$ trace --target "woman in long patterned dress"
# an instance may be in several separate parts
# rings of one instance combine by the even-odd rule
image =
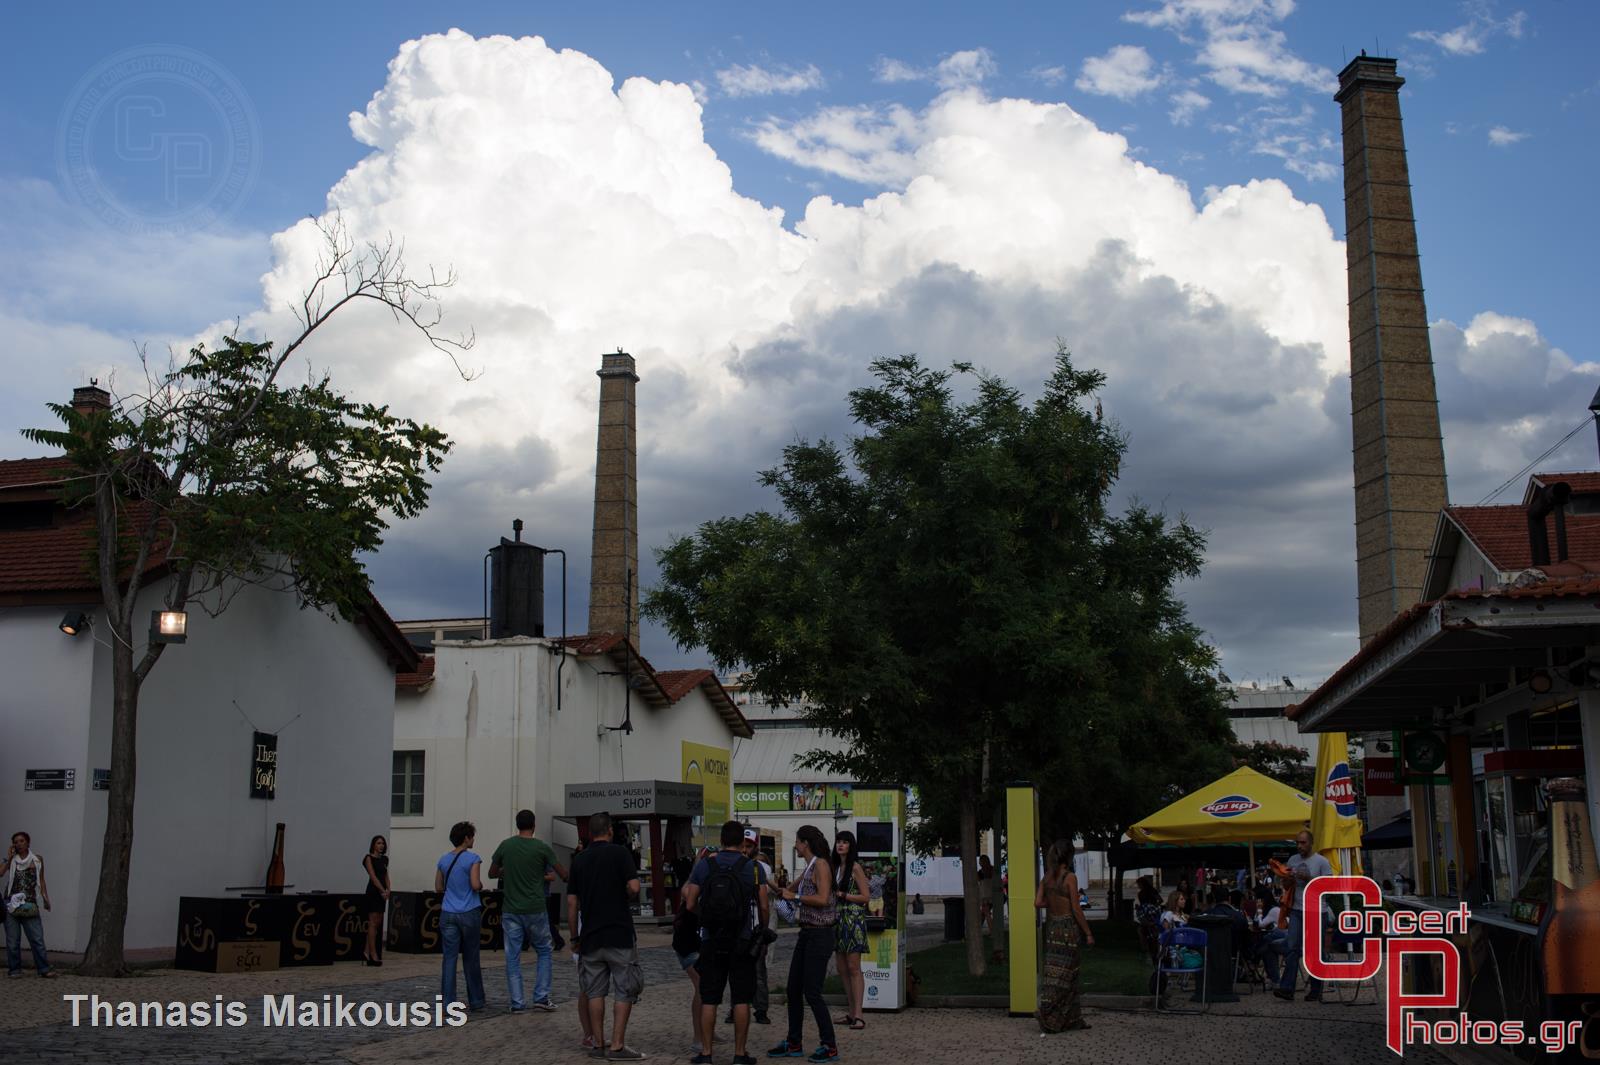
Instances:
[[[1084,945],[1093,946],[1094,938],[1079,903],[1079,887],[1073,868],[1073,846],[1069,840],[1059,840],[1047,851],[1047,874],[1036,891],[1035,907],[1046,911],[1044,934],[1045,950],[1036,1016],[1042,1032],[1052,1033],[1089,1027],[1082,1019],[1080,1003],[1080,928]]]

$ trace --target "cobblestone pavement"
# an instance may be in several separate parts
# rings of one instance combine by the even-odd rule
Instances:
[[[557,1013],[509,1013],[501,954],[482,955],[489,1008],[460,1029],[270,1028],[261,1027],[261,996],[295,994],[301,1002],[341,994],[347,1002],[433,1002],[438,988],[438,957],[390,955],[380,970],[350,964],[247,975],[220,975],[158,969],[124,980],[92,980],[66,974],[52,982],[29,976],[0,984],[0,1028],[8,1029],[4,1045],[19,1060],[41,1063],[171,1062],[177,1065],[402,1065],[476,1059],[560,1063],[588,1062],[574,1008],[575,968],[568,952],[555,959],[554,999],[562,1005]],[[969,1064],[977,1051],[993,1061],[1127,1063],[1180,1059],[1220,1063],[1271,1060],[1277,1065],[1331,1061],[1346,1065],[1392,1060],[1383,1043],[1382,1016],[1375,1005],[1289,1003],[1258,994],[1200,1015],[1156,1015],[1147,1010],[1087,1010],[1091,1030],[1041,1037],[1031,1019],[1010,1019],[998,1010],[919,1010],[870,1016],[865,1032],[840,1032],[841,1050],[849,1061]],[[660,935],[642,938],[646,991],[629,1024],[628,1043],[658,1062],[683,1062],[690,1056],[689,983]],[[213,1002],[216,996],[247,1003],[251,1022],[242,1028],[74,1028],[63,995],[95,994],[112,1001]],[[774,1002],[772,1026],[752,1025],[750,1049],[759,1059],[784,1033],[784,1006]],[[769,971],[781,985],[793,936],[781,936]],[[731,1026],[719,1026],[715,1057],[725,1064],[733,1054]],[[1437,1065],[1447,1059],[1428,1050],[1412,1050],[1406,1061]],[[806,1018],[808,1046],[815,1041],[815,1026]],[[530,956],[524,965],[525,980],[533,978]]]

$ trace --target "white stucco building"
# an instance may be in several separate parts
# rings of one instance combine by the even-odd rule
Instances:
[[[186,643],[169,647],[144,683],[139,705],[135,823],[125,943],[129,951],[174,949],[180,895],[229,895],[228,888],[263,885],[277,822],[286,823],[285,873],[294,890],[356,891],[363,885],[360,863],[371,835],[386,831],[396,669],[416,669],[416,655],[375,600],[356,625],[299,606],[292,594],[249,586],[217,618],[191,607]],[[0,702],[0,821],[7,836],[24,829],[43,858],[53,909],[44,915],[45,939],[51,950],[81,951],[86,943],[97,887],[108,794],[94,783],[109,767],[112,691],[108,628],[100,622],[99,592],[89,566],[94,521],[84,509],[65,510],[58,499],[67,466],[59,459],[0,461],[0,667],[5,677]],[[251,798],[255,732],[277,734],[276,797]],[[167,579],[154,567],[136,617],[158,610]],[[66,615],[87,616],[89,626],[70,636],[61,628]],[[135,625],[136,654],[142,653],[147,631]]]
[[[478,827],[479,848],[486,856],[500,839],[514,833],[514,813],[528,807],[538,816],[538,832],[565,856],[578,840],[576,826],[564,820],[564,790],[568,784],[649,780],[702,784],[710,832],[731,815],[731,747],[751,734],[751,728],[710,670],[654,671],[618,633],[560,639],[529,636],[438,642],[417,672],[400,675],[393,734],[393,788],[389,821],[392,849],[391,875],[396,889],[431,889],[436,860],[447,848],[450,825],[468,819]],[[406,622],[405,629],[429,631],[430,622]]]

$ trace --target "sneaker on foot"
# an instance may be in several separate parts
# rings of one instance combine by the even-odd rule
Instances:
[[[538,1000],[532,1003],[532,1008],[547,1012],[554,1012],[557,1008],[555,1004],[549,999]]]
[[[714,1065],[714,1059],[711,1055],[703,1053],[698,1053],[690,1058],[690,1065]]]
[[[734,1055],[732,1061],[732,1065],[757,1065],[757,1060],[752,1056],[748,1054]]]
[[[593,1050],[597,1048],[597,1046],[592,1036],[585,1036],[580,1045],[580,1048],[586,1050]]]
[[[790,1042],[785,1040],[771,1048],[766,1055],[770,1058],[796,1058],[803,1057],[805,1053],[801,1044],[797,1042]]]
[[[1294,997],[1293,992],[1280,988],[1273,990],[1273,995],[1281,1000],[1288,1001],[1293,1001]]]
[[[839,1060],[840,1056],[837,1046],[831,1046],[827,1044],[822,1044],[806,1059],[811,1062],[830,1062]]]
[[[646,1054],[624,1046],[618,1049],[608,1049],[605,1053],[605,1059],[609,1061],[636,1061],[646,1059]]]
[[[755,1023],[766,1025],[772,1023],[767,1011],[756,1011],[753,1015]]]

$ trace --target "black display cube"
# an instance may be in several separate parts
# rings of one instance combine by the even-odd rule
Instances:
[[[366,946],[367,902],[364,893],[350,894],[332,894],[318,897],[327,900],[332,911],[331,940],[331,961],[359,961],[364,959]],[[385,943],[381,937],[378,945],[380,954]]]
[[[307,964],[287,959],[292,952],[282,948],[294,924],[294,896],[270,896],[235,898],[186,897],[180,897],[178,929],[174,963],[175,968],[210,972],[243,970],[257,968],[275,969],[284,964]],[[254,945],[243,952],[235,946],[240,944]]]
[[[396,891],[391,893],[386,942],[389,950],[399,953],[442,953],[442,936],[440,926],[442,896],[436,892],[408,892]],[[480,941],[480,950],[502,950],[504,942],[501,915],[502,893],[498,891],[482,891],[480,895],[483,905]]]

